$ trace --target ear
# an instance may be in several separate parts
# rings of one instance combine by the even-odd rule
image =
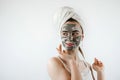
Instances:
[[[83,33],[81,36],[81,41],[83,41],[84,35]]]

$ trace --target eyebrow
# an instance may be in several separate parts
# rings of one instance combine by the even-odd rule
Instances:
[[[71,31],[74,32],[81,32],[78,30],[73,30],[75,31]]]
[[[78,30],[73,30],[75,31],[71,31],[74,32],[81,32]],[[69,32],[65,30],[63,31],[61,32]]]
[[[64,32],[69,32],[67,31],[63,30],[65,31],[61,31]]]

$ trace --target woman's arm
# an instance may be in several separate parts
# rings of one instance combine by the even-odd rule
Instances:
[[[99,60],[95,58],[93,65],[92,65],[94,70],[97,72],[97,80],[104,80],[105,76],[104,78],[104,67],[102,62],[101,61],[97,61]]]
[[[97,80],[104,80],[104,71],[98,71],[97,74]]]

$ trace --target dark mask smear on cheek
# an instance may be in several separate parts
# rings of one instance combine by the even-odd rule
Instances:
[[[78,47],[80,43],[81,37],[79,36],[77,37],[74,39],[73,38],[73,42],[75,42],[75,46]]]

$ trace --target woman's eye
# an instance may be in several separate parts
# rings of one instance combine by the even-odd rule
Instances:
[[[75,32],[71,35],[75,36],[79,35],[79,32]]]
[[[64,31],[63,35],[66,36],[69,34],[65,32]]]
[[[79,35],[79,33],[77,32],[74,34]]]

